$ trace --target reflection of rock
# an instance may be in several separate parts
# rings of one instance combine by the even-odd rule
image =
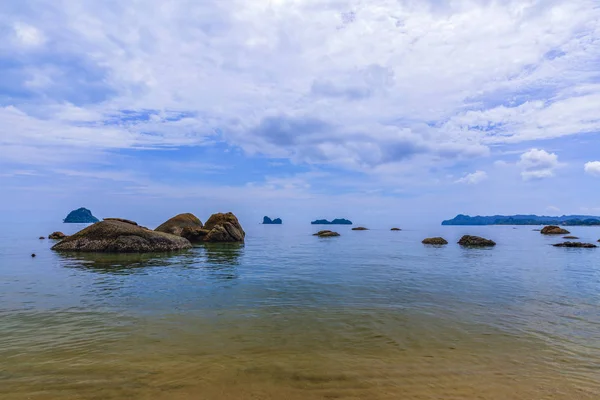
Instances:
[[[66,218],[64,219],[64,223],[95,223],[100,221],[92,215],[91,211],[85,208],[80,208],[70,212]]]
[[[187,239],[165,233],[148,230],[126,220],[112,219],[105,219],[104,221],[96,223],[69,237],[52,247],[53,250],[62,251],[97,252],[124,253],[139,253],[172,251],[190,248],[191,244]]]
[[[433,237],[431,238],[427,238],[422,241],[423,244],[434,245],[445,245],[449,243],[443,238],[441,237]]]
[[[390,230],[392,231],[402,231],[400,230],[402,229],[398,228],[395,227]]]
[[[369,230],[368,228],[364,227],[354,227],[356,228],[352,228],[352,230],[357,231],[364,231]]]
[[[546,226],[541,230],[541,234],[550,235],[563,235],[571,233],[569,231],[564,229],[557,226],[549,225],[551,226]]]
[[[227,265],[239,265],[239,259],[243,252],[244,246],[242,243],[229,243],[225,245],[217,243],[207,243],[200,247],[204,249],[207,260],[210,264]]]
[[[328,230],[323,230],[313,234],[313,236],[324,237],[333,237],[340,236],[340,234],[336,232]]]
[[[458,243],[462,246],[473,247],[480,247],[495,246],[496,244],[494,241],[480,237],[476,236],[466,235],[460,239]]]
[[[186,213],[184,214],[180,214],[174,217],[173,217],[156,228],[155,231],[160,232],[173,234],[179,236],[183,236],[182,232],[185,228],[189,228],[202,229],[203,227],[202,222],[194,215],[190,213]]]
[[[68,236],[61,232],[56,231],[58,232],[56,232],[51,233],[48,237],[50,239],[57,240],[61,240],[67,237]]]
[[[209,231],[204,237],[204,241],[209,242],[243,242],[245,237],[245,233],[240,224],[236,216],[233,213],[230,212],[226,213],[221,213],[213,214],[206,222],[204,226],[205,230]]]
[[[282,222],[281,218],[276,218],[272,220],[272,219],[267,216],[264,216],[263,220],[263,224],[282,224]]]
[[[580,248],[595,248],[598,246],[597,245],[589,243],[573,242],[563,242],[565,243],[560,243],[552,245],[555,247]]]

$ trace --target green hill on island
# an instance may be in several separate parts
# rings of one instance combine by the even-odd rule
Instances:
[[[263,224],[282,224],[282,220],[283,219],[279,218],[272,219],[267,216],[264,216],[263,220]]]
[[[460,214],[452,219],[443,221],[441,225],[555,225],[578,226],[600,226],[600,217],[577,215],[554,217],[548,216],[526,215],[522,215],[504,216],[500,215],[490,216],[476,216],[472,217],[467,215]]]
[[[91,211],[83,207],[76,210],[70,212],[67,217],[62,221],[65,223],[95,223],[100,221],[96,217],[92,215]]]

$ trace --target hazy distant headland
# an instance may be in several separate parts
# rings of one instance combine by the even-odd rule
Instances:
[[[76,210],[70,212],[67,216],[63,221],[65,223],[95,223],[100,221],[92,214],[90,210],[82,207]]]
[[[556,225],[579,226],[600,226],[600,217],[580,215],[568,215],[556,217],[548,216],[526,215],[522,215],[504,216],[500,215],[490,216],[476,216],[472,217],[467,215],[460,214],[452,219],[443,221],[441,225]]]
[[[323,219],[312,221],[311,224],[316,225],[350,225],[354,224],[349,220],[345,219],[341,218],[343,219],[335,219],[330,222],[330,221]]]

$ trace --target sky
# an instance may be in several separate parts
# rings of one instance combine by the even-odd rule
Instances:
[[[193,212],[205,221],[212,212],[233,211],[246,223],[259,223],[265,215],[299,223],[318,218],[348,218],[360,224],[398,225],[441,221],[460,213],[475,215],[530,213],[545,215],[580,214],[600,215],[600,3],[596,0],[377,0],[103,0],[3,0],[0,9],[0,219],[63,218],[72,208],[88,207],[99,217],[121,217],[158,223],[180,212]]]

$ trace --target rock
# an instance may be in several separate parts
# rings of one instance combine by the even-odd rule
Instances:
[[[189,240],[190,242],[194,243],[198,243],[203,242],[205,237],[208,235],[209,231],[205,229],[194,227],[185,227],[182,231],[180,236],[185,238]]]
[[[85,208],[80,208],[70,212],[67,216],[63,221],[65,223],[95,223],[100,221],[96,217],[92,215],[91,211]]]
[[[189,228],[202,229],[203,225],[201,221],[194,215],[190,213],[186,213],[184,214],[180,214],[168,220],[156,228],[155,231],[159,232],[168,233],[183,237],[182,233],[185,228]]]
[[[39,240],[43,240],[46,238],[44,236],[40,236],[39,239]]]
[[[476,236],[466,235],[460,239],[458,243],[462,246],[473,247],[480,247],[495,246],[496,244],[494,241],[480,237]]]
[[[35,258],[36,256],[35,252],[34,254],[33,252],[31,255],[32,258]]]
[[[105,218],[102,220],[107,221],[117,221],[133,225],[137,226],[139,225],[135,222],[130,220],[119,218]],[[147,229],[146,227],[145,229]]]
[[[569,234],[570,232],[558,226],[557,226],[549,225],[551,226],[546,226],[542,229],[541,230],[541,234],[550,235],[554,235],[554,234],[558,235],[562,235]]]
[[[328,230],[323,230],[313,234],[313,236],[324,237],[333,237],[340,236],[340,234],[336,232]]]
[[[48,237],[50,239],[57,240],[61,240],[67,237],[68,236],[61,232],[56,231],[58,232],[56,232],[51,233]]]
[[[441,237],[433,237],[431,238],[427,238],[422,241],[423,244],[432,245],[445,245],[449,243],[443,238]]]
[[[53,250],[60,251],[95,252],[120,253],[141,253],[174,251],[191,248],[191,243],[187,239],[177,236],[145,229],[130,221],[111,218],[94,224],[69,237],[52,247]]]
[[[594,244],[589,243],[575,242],[571,242],[569,241],[567,242],[555,244],[552,246],[557,247],[578,248],[597,248],[598,246]]]
[[[579,239],[579,237],[573,236],[564,236],[563,239],[568,239],[575,240]]]
[[[209,231],[204,237],[204,241],[209,242],[243,242],[245,238],[245,233],[236,216],[232,212],[222,213],[213,214],[206,222],[204,226],[205,230]]]
[[[311,222],[311,224],[326,225],[352,225],[352,222],[346,219],[335,219],[331,222],[327,220],[323,219],[319,220],[316,220]]]
[[[395,228],[391,228],[391,231],[401,231],[401,229],[399,228],[393,227]]]
[[[272,220],[267,216],[264,216],[263,219],[263,224],[282,224],[282,222],[281,218],[276,218]]]
[[[354,231],[364,231],[369,230],[368,228],[364,227],[356,227],[351,229]]]

